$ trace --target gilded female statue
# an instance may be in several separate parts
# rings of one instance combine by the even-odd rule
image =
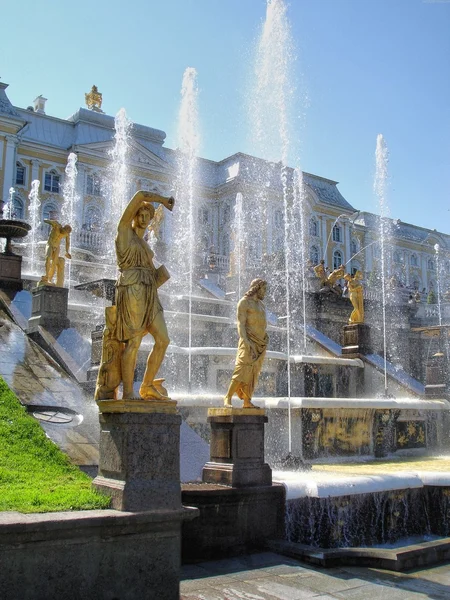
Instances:
[[[133,391],[134,375],[139,347],[144,336],[149,333],[154,339],[154,346],[148,358],[142,384],[139,391],[141,398],[152,400],[168,400],[167,392],[162,386],[162,380],[154,379],[163,361],[169,342],[169,338],[162,308],[156,289],[170,277],[164,265],[156,269],[153,262],[153,252],[143,238],[155,213],[152,202],[161,203],[171,211],[174,205],[174,199],[161,196],[152,192],[138,191],[133,197],[124,211],[118,225],[117,236],[115,241],[119,274],[116,284],[116,302],[115,315],[110,315],[110,327],[115,331],[108,331],[107,342],[111,347],[111,340],[117,340],[119,344],[120,360],[115,360],[108,354],[105,339],[95,399],[116,398],[117,388],[109,389],[108,381],[123,381],[123,399],[132,399],[139,398]],[[114,372],[120,367],[120,375]],[[105,373],[109,369],[115,373]]]
[[[346,280],[349,293],[349,297],[353,307],[353,310],[350,316],[349,321],[350,324],[357,323],[363,323],[364,321],[363,287],[361,281],[363,278],[363,273],[357,270],[353,277],[349,274],[346,274],[344,278]]]

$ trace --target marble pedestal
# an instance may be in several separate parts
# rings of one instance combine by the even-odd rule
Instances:
[[[371,354],[370,345],[370,330],[369,326],[363,323],[356,323],[344,326],[343,330],[344,336],[344,341],[342,349],[342,355],[352,358],[353,357],[357,357],[361,354]]]
[[[69,290],[66,288],[44,285],[32,289],[32,313],[28,323],[28,334],[37,331],[39,327],[43,327],[56,335],[65,329],[70,328],[70,321],[67,316],[68,312],[68,296]]]
[[[226,408],[214,408],[208,410],[208,421],[211,427],[210,461],[203,467],[203,481],[207,483],[224,484],[235,487],[258,486],[272,485],[272,471],[268,464],[264,462],[264,425],[268,420],[263,409],[238,409]]]
[[[179,453],[181,417],[176,414],[176,403],[139,400],[104,400],[98,402],[100,413],[99,417],[101,426],[99,467],[98,476],[94,479],[93,486],[99,491],[110,496],[112,500],[112,508],[123,511],[177,510],[181,508],[180,465]]]

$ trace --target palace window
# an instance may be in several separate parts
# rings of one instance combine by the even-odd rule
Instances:
[[[341,227],[340,227],[337,225],[336,224],[333,228],[333,232],[332,237],[333,237],[333,241],[337,242],[341,242],[342,240],[342,234]]]
[[[52,171],[45,173],[44,186],[44,190],[55,193],[60,193],[60,177],[56,171],[52,170]]]
[[[337,269],[338,268],[342,265],[343,261],[343,259],[342,252],[338,250],[335,250],[333,254],[333,269]]]
[[[316,238],[319,234],[319,226],[317,220],[313,217],[312,217],[309,222],[309,232],[310,236],[316,236]]]
[[[410,260],[411,266],[418,266],[418,259],[417,255],[413,254],[412,253]]]
[[[48,202],[44,204],[42,211],[42,217],[44,221],[46,219],[57,220],[59,216],[59,210],[57,205],[53,202]]]
[[[97,207],[93,205],[89,205],[85,210],[84,221],[82,229],[90,231],[96,231],[100,229],[101,220],[102,214],[101,216],[101,212]]]
[[[310,249],[310,259],[314,265],[318,265],[319,263],[319,250],[317,246],[313,245]]]
[[[100,176],[96,173],[91,175],[87,175],[86,186],[86,194],[93,196],[101,196],[101,180]]]
[[[13,199],[12,206],[12,210],[11,217],[14,218],[19,219],[23,219],[24,217],[24,204],[22,200],[19,196],[15,195]]]
[[[203,207],[198,209],[198,215],[199,223],[205,225],[209,224],[209,222],[210,214],[209,209]]]
[[[401,263],[401,255],[399,251],[394,251],[393,258],[394,262],[397,263]]]
[[[430,258],[428,261],[427,266],[428,264],[428,270],[434,271],[435,269],[435,265],[434,260]]]
[[[24,166],[19,162],[17,162],[16,165],[16,171],[15,184],[18,185],[25,185],[25,174],[26,170]]]
[[[358,251],[358,244],[357,240],[353,238],[351,241],[350,247],[351,255],[354,256]]]

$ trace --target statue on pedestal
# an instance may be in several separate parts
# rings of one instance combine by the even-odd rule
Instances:
[[[358,270],[354,275],[346,274],[344,278],[347,282],[350,300],[353,306],[353,310],[350,316],[349,321],[350,324],[357,323],[364,323],[364,312],[363,289],[361,282],[363,278],[363,273]]]
[[[64,258],[59,256],[61,240],[65,240],[65,258],[71,259],[70,248],[70,236],[72,229],[69,224],[62,226],[58,221],[49,219],[43,222],[49,224],[51,228],[48,240],[46,245],[45,274],[40,280],[39,285],[56,285],[52,282],[55,272],[57,276],[56,287],[63,287],[64,283],[64,278],[65,262]]]
[[[224,405],[231,407],[232,396],[236,393],[243,402],[243,408],[258,408],[250,402],[262,367],[268,344],[268,336],[266,332],[267,324],[265,307],[263,301],[267,288],[267,282],[262,279],[256,279],[251,282],[250,288],[239,302],[237,309],[237,324],[239,336],[238,350],[236,358],[235,367],[227,393],[224,399]]]
[[[116,284],[116,306],[111,308],[106,316],[106,324],[103,342],[102,360],[98,376],[95,400],[117,398],[117,386],[123,382],[123,399],[169,400],[166,389],[162,386],[163,379],[154,379],[163,361],[169,343],[169,339],[162,308],[156,289],[169,279],[170,275],[163,265],[156,269],[153,263],[153,252],[143,238],[155,214],[155,209],[151,202],[161,203],[171,211],[174,205],[174,199],[161,196],[152,192],[138,191],[129,202],[119,222],[115,241],[119,274]],[[140,396],[136,396],[133,390],[134,375],[139,347],[143,338],[148,332],[154,337],[154,346],[148,358],[142,384],[139,391]]]

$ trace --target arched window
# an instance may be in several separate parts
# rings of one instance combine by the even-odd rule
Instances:
[[[374,244],[373,247],[373,257],[376,258],[381,258],[381,249],[379,245],[380,244]]]
[[[416,254],[412,254],[410,259],[411,265],[412,266],[418,266],[418,258]]]
[[[316,236],[316,238],[319,234],[319,228],[318,223],[315,217],[311,217],[310,221],[309,222],[309,232],[310,236]]]
[[[359,245],[357,240],[356,238],[352,238],[350,246],[351,255],[354,256],[356,253],[357,255]]]
[[[50,171],[45,173],[44,182],[44,191],[55,193],[60,193],[60,175],[54,170]]]
[[[59,209],[57,204],[53,202],[49,201],[51,202],[47,202],[43,205],[42,212],[42,216],[43,220],[48,219],[57,220],[59,216]]]
[[[26,169],[19,161],[17,162],[16,163],[16,167],[15,184],[18,185],[25,185],[25,181]]]
[[[230,206],[229,204],[225,204],[223,207],[223,224],[227,224],[230,220],[231,212]]]
[[[100,210],[97,206],[93,205],[88,205],[85,210],[84,217],[83,229],[87,229],[89,231],[95,230],[99,230],[101,226],[101,222],[102,214]]]
[[[201,225],[208,225],[209,223],[210,217],[210,213],[209,209],[204,207],[200,207],[198,210],[198,220]]]
[[[24,219],[24,203],[22,199],[17,195],[15,195],[13,199],[12,205],[11,218],[20,219]]]
[[[333,269],[336,269],[340,267],[338,266],[341,266],[343,262],[343,259],[342,252],[338,250],[335,250],[333,253]]]
[[[342,240],[342,232],[341,227],[336,224],[333,228],[333,234],[332,232],[333,241],[337,242],[341,242]]]
[[[434,260],[430,258],[427,263],[428,267],[428,270],[433,271],[435,270],[435,264]]]
[[[318,265],[319,263],[319,250],[317,246],[313,245],[310,249],[310,259],[314,265]]]
[[[93,196],[101,196],[101,176],[97,173],[87,174],[86,185],[86,194]]]
[[[401,263],[401,255],[399,251],[394,251],[393,255],[393,259],[395,263]]]

